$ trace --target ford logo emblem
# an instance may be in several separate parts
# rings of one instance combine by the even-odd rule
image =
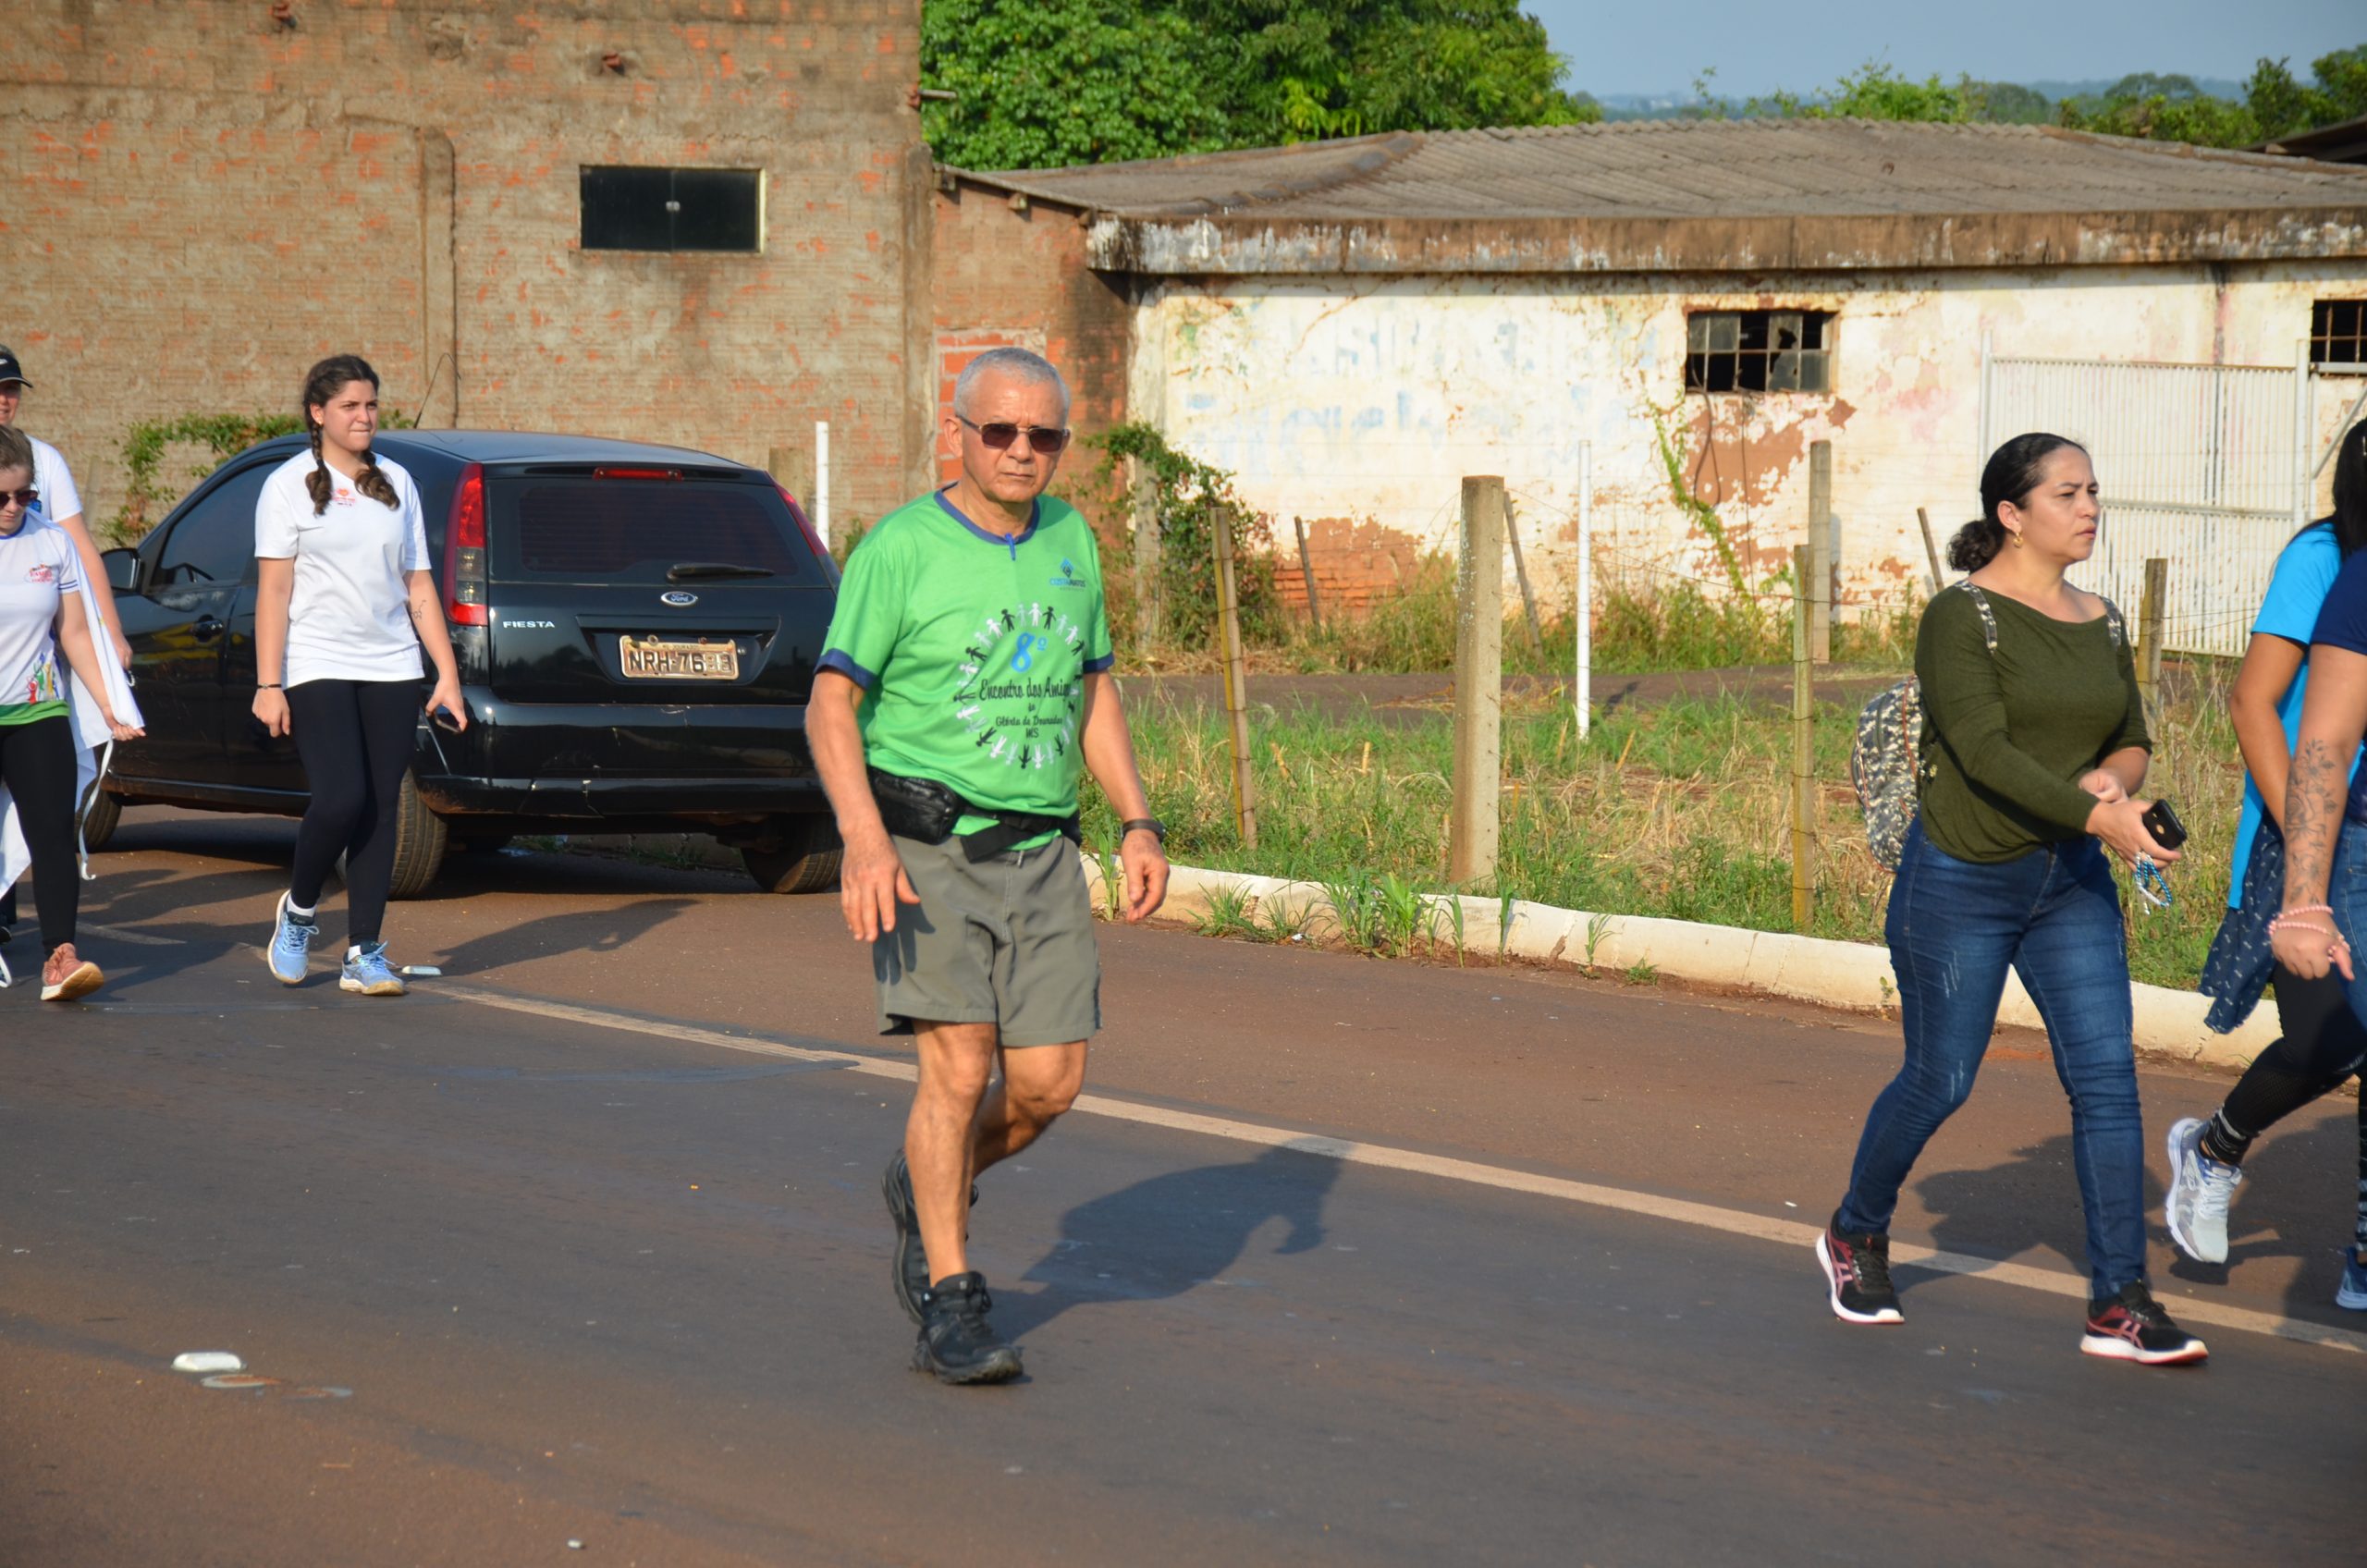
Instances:
[[[689,592],[681,590],[668,591],[661,594],[661,602],[668,606],[678,607],[685,607],[694,605],[698,602],[698,594]]]

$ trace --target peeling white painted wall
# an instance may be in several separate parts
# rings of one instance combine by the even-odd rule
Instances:
[[[1861,607],[1927,585],[1916,507],[1928,507],[1941,540],[1978,509],[1980,354],[1984,331],[1999,355],[2291,365],[2315,299],[2367,294],[2367,266],[2349,263],[1798,275],[1744,288],[1729,275],[1173,279],[1150,291],[1136,311],[1132,406],[1184,450],[1236,474],[1243,496],[1288,528],[1292,517],[1376,522],[1430,547],[1453,550],[1460,478],[1490,472],[1506,478],[1529,546],[1531,575],[1562,605],[1572,579],[1578,446],[1592,441],[1599,576],[1635,582],[1722,577],[1707,541],[1672,500],[1660,440],[1666,435],[1697,490],[1714,491],[1748,447],[1753,484],[1718,508],[1754,583],[1773,575],[1803,533],[1809,441],[1833,440],[1846,604]],[[1837,311],[1833,393],[1714,394],[1716,424],[1735,437],[1706,453],[1695,438],[1704,398],[1682,391],[1688,311],[1770,308]],[[2329,377],[2317,384],[2314,422],[2324,441],[2361,383]]]

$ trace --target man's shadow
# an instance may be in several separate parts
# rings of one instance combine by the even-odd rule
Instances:
[[[2168,1245],[2163,1214],[2164,1186],[2154,1169],[2169,1113],[2148,1110],[2144,1219],[2154,1262],[2167,1246],[2170,1260],[2157,1272],[2192,1285],[2224,1285],[2247,1261],[2294,1258],[2301,1265],[2286,1296],[2288,1316],[2358,1329],[2361,1316],[2335,1307],[2332,1300],[2343,1266],[2341,1248],[2353,1232],[2358,1152],[2356,1125],[2348,1096],[2327,1096],[2261,1137],[2254,1145],[2230,1213],[2228,1262],[2220,1266],[2197,1263]],[[1913,1183],[1932,1219],[1933,1242],[1945,1250],[2004,1260],[2034,1244],[2056,1255],[2067,1268],[2083,1276],[2089,1268],[2083,1216],[2068,1130],[2017,1150],[2009,1159],[1984,1170],[1935,1172]],[[1901,1275],[1914,1278],[1914,1266],[1901,1264]],[[2329,1117],[2319,1105],[2342,1112]]]
[[[1079,1206],[1062,1217],[1061,1238],[1024,1277],[1037,1287],[1030,1295],[1008,1297],[998,1310],[999,1328],[1014,1337],[1042,1327],[1073,1306],[1097,1302],[1166,1300],[1225,1277],[1259,1231],[1277,1219],[1285,1227],[1271,1255],[1283,1256],[1314,1250],[1326,1240],[1320,1210],[1340,1171],[1340,1160],[1284,1147],[1269,1148],[1252,1159],[1163,1174]]]

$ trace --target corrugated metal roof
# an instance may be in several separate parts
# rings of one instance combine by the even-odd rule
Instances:
[[[1408,133],[1156,161],[968,176],[992,186],[1120,218],[1163,219],[1232,215],[1323,223],[1406,219],[1665,219],[2202,212],[2367,207],[2367,168],[2028,127],[1800,119],[1651,121],[1502,130]]]

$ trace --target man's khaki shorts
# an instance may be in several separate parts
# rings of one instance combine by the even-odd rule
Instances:
[[[1100,974],[1089,892],[1075,845],[1064,838],[979,863],[969,862],[957,836],[935,846],[897,836],[892,840],[921,902],[898,906],[895,929],[875,939],[874,962],[882,1034],[910,1033],[913,1022],[995,1023],[1004,1047],[1047,1047],[1086,1039],[1100,1028],[1098,993]]]

